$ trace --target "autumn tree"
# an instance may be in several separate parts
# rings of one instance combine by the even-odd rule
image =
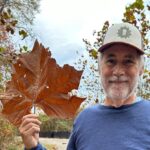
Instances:
[[[102,101],[104,97],[103,90],[101,87],[99,80],[97,59],[99,46],[100,47],[101,46],[106,33],[110,25],[109,21],[106,21],[100,31],[94,31],[93,36],[95,37],[95,41],[96,42],[92,43],[86,39],[83,39],[84,42],[86,46],[86,50],[87,50],[89,56],[89,60],[87,62],[87,57],[83,56],[79,59],[78,63],[77,63],[79,67],[85,69],[85,75],[83,76],[82,83],[80,87],[81,95],[84,95],[88,97],[87,103],[89,104],[94,98],[97,103],[99,98],[100,101]],[[128,22],[135,25],[141,32],[144,41],[145,61],[145,69],[143,77],[140,79],[142,80],[139,85],[138,89],[138,95],[148,99],[150,98],[150,72],[149,68],[150,62],[150,34],[150,24],[149,19],[147,14],[150,12],[150,4],[146,1],[140,0],[136,0],[133,3],[128,5],[125,9],[124,16],[122,20],[124,22]],[[85,91],[85,93],[84,93],[81,91]]]
[[[32,24],[35,17],[35,14],[39,12],[39,4],[40,0],[0,0],[0,92],[2,92],[4,88],[5,83],[10,77],[10,71],[11,71],[10,67],[14,61],[15,61],[18,54],[19,50],[25,51],[27,50],[27,46],[20,47],[18,46],[20,43],[18,42],[14,43],[14,36],[16,39],[16,34],[21,40],[20,39],[21,43],[27,37],[31,36],[32,34]],[[0,134],[1,136],[0,141],[0,145],[2,149],[9,149],[9,148],[5,146],[11,146],[10,141],[14,143],[14,127],[11,126],[10,123],[3,118],[0,113],[0,121],[1,127]],[[1,113],[1,100],[0,102],[0,111]]]
[[[2,89],[4,84],[4,81],[9,77],[7,73],[10,71],[10,66],[13,61],[14,61],[16,56],[17,56],[16,51],[18,51],[19,48],[21,52],[27,50],[27,46],[19,47],[20,43],[17,42],[17,44],[13,41],[14,37],[16,38],[17,33],[19,36],[20,34],[20,39],[22,40],[26,38],[29,34],[30,37],[32,34],[31,29],[32,31],[32,26],[34,18],[35,18],[35,14],[39,12],[39,4],[40,0],[19,0],[21,1],[15,0],[0,0],[0,71],[0,89]],[[14,47],[15,45],[15,49]]]
[[[15,26],[16,31],[18,29],[20,36],[21,34],[23,39],[24,38],[29,34],[31,35],[32,26],[29,25],[32,25],[35,17],[35,14],[39,12],[40,0],[6,0],[0,0],[0,14],[4,17],[14,18],[12,19],[14,20],[7,25],[8,30],[12,33],[14,32],[14,28],[11,27]],[[5,20],[1,20],[1,22],[4,26],[5,22],[6,24]]]
[[[9,32],[13,34],[14,33],[13,29],[15,25],[12,25],[12,27],[9,26],[14,23],[12,22],[16,20],[14,20],[10,17],[12,16],[9,16],[7,12],[1,12],[0,17],[0,89],[2,90],[4,86],[3,87],[5,79],[7,79],[7,74],[9,71],[9,66],[13,59],[14,53],[15,55],[14,50],[13,43],[11,41],[9,37]]]

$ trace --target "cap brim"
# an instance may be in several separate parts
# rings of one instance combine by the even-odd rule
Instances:
[[[104,53],[104,50],[108,48],[110,46],[114,44],[120,44],[118,43],[128,45],[134,48],[139,52],[140,52],[141,55],[145,54],[143,53],[145,52],[137,47],[135,47],[135,46],[128,43],[122,42],[110,42],[112,43],[108,43],[101,46],[98,50],[98,51],[102,53],[103,51]]]

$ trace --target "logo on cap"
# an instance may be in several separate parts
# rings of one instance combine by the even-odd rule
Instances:
[[[128,27],[124,26],[125,27],[121,27],[118,31],[117,33],[119,37],[124,38],[129,38],[131,36],[131,32]]]

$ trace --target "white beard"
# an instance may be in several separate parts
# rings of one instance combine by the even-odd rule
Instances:
[[[126,77],[124,77],[119,79],[116,77],[111,77],[111,78],[106,80],[106,78],[105,77],[101,77],[101,81],[106,97],[114,101],[123,100],[125,101],[126,100],[134,93],[135,93],[138,83],[138,79],[139,77],[138,75],[133,79],[128,80],[130,79]],[[109,81],[127,81],[129,82],[117,83],[111,83]],[[109,85],[106,85],[107,84]]]

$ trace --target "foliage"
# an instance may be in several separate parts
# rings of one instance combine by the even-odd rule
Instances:
[[[5,81],[9,79],[10,77],[10,66],[14,61],[16,58],[18,52],[17,52],[20,47],[20,53],[28,51],[28,47],[26,46],[21,47],[19,46],[20,44],[18,41],[16,42],[13,40],[16,39],[17,32],[20,36],[23,41],[27,36],[31,35],[31,32],[32,26],[30,26],[33,22],[35,15],[35,14],[39,12],[39,4],[40,0],[19,0],[21,1],[15,0],[0,0],[0,91],[2,91],[4,87],[5,83]],[[15,44],[15,49],[14,47]]]
[[[8,149],[8,146],[12,144],[11,143],[15,142],[14,137],[16,134],[16,128],[9,123],[6,119],[0,116],[0,126],[1,124],[0,131],[0,149]]]
[[[41,127],[41,131],[71,131],[72,126],[73,122],[73,119],[64,119],[52,118],[51,116],[51,118],[43,114],[40,114],[39,116],[39,120],[40,119],[42,123]]]
[[[149,6],[144,6],[144,1],[142,0],[136,0],[134,3],[126,7],[126,11],[125,11],[123,20],[124,22],[128,22],[133,24],[140,30],[143,37],[144,43],[144,50],[147,51],[150,47],[149,42],[150,42],[148,38],[148,34],[150,29],[150,23],[148,17],[147,19],[145,12],[147,8],[148,11]]]
[[[109,26],[109,21],[106,21],[103,26],[101,30],[97,32],[95,30],[93,34],[95,38],[95,42],[91,44],[91,42],[86,39],[82,39],[86,46],[86,49],[89,55],[89,59],[87,62],[87,58],[83,56],[79,60],[78,64],[83,67],[84,70],[85,68],[85,72],[91,72],[86,74],[83,76],[82,85],[80,86],[81,92],[83,88],[85,92],[89,94],[88,95],[84,94],[83,95],[88,97],[88,102],[87,100],[88,105],[90,103],[92,99],[99,99],[101,102],[103,99],[103,91],[101,87],[96,85],[101,83],[99,82],[98,67],[97,60],[98,52],[98,48],[102,45],[103,41],[104,38]],[[150,23],[148,18],[147,17],[146,13],[148,14],[150,10],[150,6],[145,2],[142,0],[134,0],[136,1],[129,5],[125,8],[124,16],[122,20],[124,22],[128,22],[133,24],[141,31],[144,41],[144,49],[146,54],[145,65],[146,63],[145,70],[143,77],[142,82],[138,88],[139,90],[138,95],[139,95],[145,98],[150,99],[150,92],[149,94],[150,86],[150,73],[149,69],[150,55],[150,47],[149,43],[150,43],[149,39],[150,35]],[[94,95],[91,94],[94,93]]]
[[[40,0],[19,0],[21,1],[15,0],[1,0],[0,3],[0,16],[1,14],[0,20],[1,24],[5,25],[8,32],[11,32],[9,33],[14,34],[16,28],[17,29],[19,30],[19,35],[21,35],[23,39],[28,35],[29,31],[31,32],[31,30],[30,26],[27,25],[31,24],[29,25],[33,24],[33,21],[35,17],[35,14],[39,12],[39,6]]]
[[[15,58],[14,48],[8,36],[8,34],[4,27],[5,26],[0,25],[0,89],[2,89],[5,87],[3,86],[5,81],[7,80],[9,76],[8,77],[8,72],[10,72],[10,65],[13,61]]]
[[[106,21],[103,26],[101,31],[96,32],[96,30],[93,34],[93,37],[94,35],[96,39],[94,40],[96,40],[93,44],[93,46],[88,40],[84,39],[83,40],[84,44],[85,42],[86,48],[89,52],[90,57],[94,58],[92,59],[97,59],[97,57],[99,46],[100,48],[103,42],[103,40],[109,27],[109,21]]]

